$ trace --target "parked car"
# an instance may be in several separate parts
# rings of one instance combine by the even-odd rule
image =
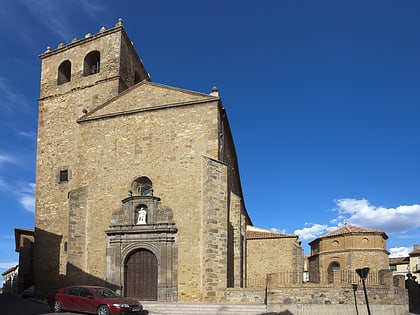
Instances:
[[[61,289],[48,295],[48,303],[54,312],[60,312],[63,310],[101,315],[116,315],[138,313],[142,311],[143,307],[139,301],[129,298],[123,298],[111,289],[105,287],[93,286],[76,285],[74,286],[69,286]]]
[[[33,284],[32,286],[31,286],[23,291],[22,292],[22,296],[23,298],[34,297],[35,288]]]

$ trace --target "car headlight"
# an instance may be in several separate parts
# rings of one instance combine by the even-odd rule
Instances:
[[[124,303],[115,303],[117,304],[113,304],[113,306],[124,308],[129,308],[129,305]]]

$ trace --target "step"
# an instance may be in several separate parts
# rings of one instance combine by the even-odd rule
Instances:
[[[189,303],[185,302],[171,303],[154,302],[146,301],[142,302],[145,311],[148,311],[148,315],[195,315],[199,314],[208,315],[258,315],[266,313],[266,304],[243,304],[221,303]]]

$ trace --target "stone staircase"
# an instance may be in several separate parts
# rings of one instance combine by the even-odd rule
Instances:
[[[167,303],[146,301],[142,303],[145,309],[141,314],[154,315],[229,315],[258,315],[267,314],[265,304],[243,304],[221,303],[186,303],[182,302],[176,303]]]

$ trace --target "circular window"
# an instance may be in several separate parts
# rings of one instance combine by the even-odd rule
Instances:
[[[339,246],[339,242],[336,240],[335,239],[332,243],[334,247],[335,245],[335,247]]]

